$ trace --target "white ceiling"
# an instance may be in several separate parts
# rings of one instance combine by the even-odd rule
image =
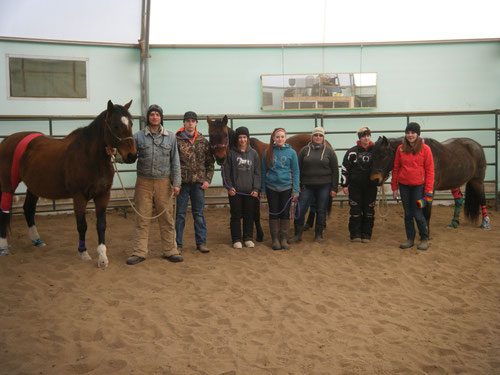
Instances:
[[[355,2],[342,0],[254,0],[245,2],[238,0],[152,0],[150,43],[155,44],[278,44],[311,43],[341,43],[496,38],[500,38],[500,0],[486,0],[464,1],[458,0],[422,0],[418,1],[398,0],[359,0]],[[0,0],[0,36],[80,41],[136,44],[140,36],[142,0]]]

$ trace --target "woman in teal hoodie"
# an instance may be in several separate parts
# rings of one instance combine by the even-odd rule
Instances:
[[[297,154],[286,141],[286,131],[282,128],[276,128],[271,135],[270,144],[264,153],[261,165],[262,171],[261,176],[262,192],[264,197],[267,197],[270,213],[269,222],[272,241],[272,250],[289,249],[287,240],[290,223],[290,198],[296,200],[299,195],[299,168]]]

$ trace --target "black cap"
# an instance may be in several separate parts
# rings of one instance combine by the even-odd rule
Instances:
[[[248,128],[243,126],[242,127],[238,127],[235,131],[235,133],[237,138],[241,135],[247,135],[245,136],[250,137]]]
[[[193,119],[197,121],[198,121],[198,118],[196,113],[192,111],[189,111],[184,114],[184,121],[188,119]]]
[[[156,104],[152,104],[148,109],[147,114],[147,121],[149,124],[149,116],[151,112],[158,112],[160,115],[161,119],[161,123],[163,126],[163,110],[160,106]]]
[[[412,122],[408,124],[405,130],[405,134],[406,133],[410,131],[415,133],[418,135],[420,135],[420,126],[419,124],[415,122]]]

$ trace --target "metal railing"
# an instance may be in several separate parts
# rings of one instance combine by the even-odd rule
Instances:
[[[481,128],[461,128],[453,129],[454,133],[467,131],[480,132],[491,132],[495,144],[481,145],[485,149],[494,149],[495,161],[486,164],[494,167],[495,180],[486,180],[485,183],[494,183],[494,193],[489,193],[486,198],[495,200],[495,209],[498,210],[499,191],[498,178],[498,144],[500,137],[498,118],[500,109],[484,111],[445,111],[423,112],[393,112],[361,113],[323,113],[301,114],[276,114],[254,115],[227,115],[230,121],[229,126],[233,129],[237,120],[271,120],[308,119],[314,121],[314,126],[324,126],[324,120],[329,119],[374,118],[405,118],[408,124],[412,117],[453,116],[480,115],[494,115],[494,122],[491,127]],[[7,121],[43,121],[48,125],[49,135],[60,138],[66,135],[54,134],[53,127],[55,121],[69,120],[73,121],[80,120],[92,121],[95,117],[91,116],[10,116],[0,115],[0,123]],[[206,194],[206,205],[215,205],[228,204],[227,194],[221,193],[222,185],[212,185],[209,190],[216,194]],[[39,212],[48,212],[71,211],[73,207],[67,201],[60,203],[53,201],[49,203],[39,203]],[[109,208],[125,208],[129,206],[125,197],[111,198]],[[401,129],[379,129],[372,130],[372,134],[401,133]],[[324,131],[328,135],[353,134],[353,129],[341,131]],[[164,121],[182,121],[182,116],[171,116],[164,116]],[[435,129],[426,127],[425,132],[447,132],[451,129]],[[251,136],[269,136],[271,132],[253,132]],[[305,131],[289,131],[288,135],[301,134],[309,134],[310,130]],[[347,201],[347,197],[341,195],[336,197],[333,201],[343,202]],[[452,200],[451,196],[437,195],[436,200]],[[20,213],[21,205],[13,205],[13,213]],[[136,115],[132,118],[140,121],[141,127],[144,123],[144,118]],[[123,169],[119,173],[128,173],[135,172],[135,169]],[[6,138],[9,134],[0,134],[0,139]],[[336,148],[336,151],[346,151],[348,148]],[[111,189],[115,191],[121,190],[121,187]],[[224,115],[209,115],[215,118]],[[16,196],[21,196],[25,193],[17,193]],[[125,187],[133,191],[134,187]],[[199,115],[201,119],[207,115]],[[88,208],[94,208],[91,203]],[[220,172],[220,167],[215,169]]]

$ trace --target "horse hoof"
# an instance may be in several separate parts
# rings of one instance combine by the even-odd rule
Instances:
[[[6,256],[10,255],[9,247],[8,246],[4,248],[0,248],[0,256]]]
[[[487,216],[485,219],[484,217],[480,226],[480,228],[485,230],[489,230],[491,229],[491,225],[490,220]]]
[[[262,233],[257,233],[256,240],[258,242],[263,242],[264,238],[264,234]]]
[[[89,252],[85,251],[80,253],[81,260],[90,260],[92,259],[88,253]]]
[[[38,239],[33,240],[33,245],[36,247],[41,247],[46,246],[46,242],[45,244],[40,238],[36,238]]]
[[[98,263],[98,267],[102,269],[108,268],[107,267],[109,262],[107,260],[103,261],[105,260],[100,260]]]

